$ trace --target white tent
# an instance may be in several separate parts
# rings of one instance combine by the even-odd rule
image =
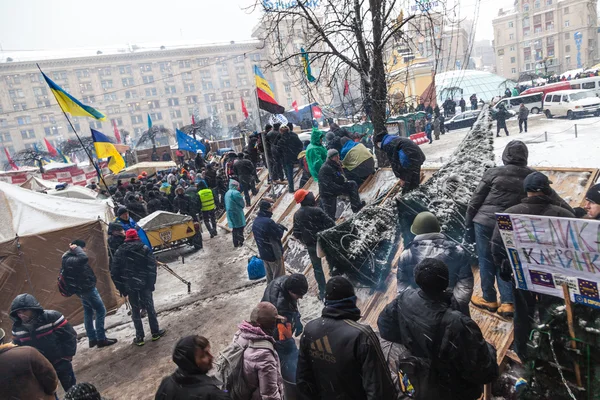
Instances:
[[[46,194],[50,195],[68,198],[74,199],[97,200],[99,195],[96,191],[81,186],[75,185],[69,185],[64,189],[58,190],[54,189],[50,190],[47,190]]]

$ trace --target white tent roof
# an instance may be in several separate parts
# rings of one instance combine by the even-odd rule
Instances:
[[[94,200],[98,198],[98,193],[93,190],[81,186],[75,185],[69,185],[64,189],[60,190],[52,189],[45,192],[50,195],[75,199],[81,199]]]
[[[36,176],[30,176],[26,181],[18,186],[35,191],[43,191],[49,189],[54,189],[60,182],[55,181],[45,180]]]
[[[34,192],[9,183],[0,182],[0,235],[0,243],[12,239],[17,235],[22,236],[40,234],[45,232],[58,230],[97,220],[99,218],[107,222],[111,221],[113,217],[112,210],[106,202],[65,198]]]

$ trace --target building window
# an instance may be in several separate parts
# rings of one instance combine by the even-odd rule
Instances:
[[[241,75],[245,75],[247,72],[245,67],[243,66],[236,66],[236,74]]]
[[[165,86],[165,94],[176,94],[176,87],[174,86]]]
[[[234,63],[242,63],[244,62],[244,58],[246,58],[242,55],[237,55],[239,56],[235,56],[234,61]]]
[[[516,58],[515,57],[511,57],[510,60],[510,62],[514,64],[515,62],[516,64]]]
[[[170,110],[170,115],[172,119],[177,118],[181,118],[182,116],[182,114],[180,110]]]
[[[44,130],[45,136],[55,136],[59,134],[57,126],[53,126],[51,127],[45,127]]]
[[[233,92],[223,92],[222,95],[223,99],[233,99]]]
[[[567,27],[571,26],[570,25],[570,24],[569,20],[565,20],[564,22],[564,26]]]
[[[123,66],[119,66],[119,70],[120,74],[132,74],[132,67],[129,65],[121,65]]]
[[[510,52],[515,51],[515,46],[510,46],[510,51],[512,51]],[[291,88],[289,91],[286,89],[286,92],[291,92]]]
[[[158,100],[152,100],[147,102],[149,109],[156,109],[160,108],[160,101]]]
[[[524,61],[530,61],[531,59],[531,48],[525,48],[524,51]],[[528,67],[527,69],[529,69]]]
[[[35,83],[44,83],[44,80],[41,74],[42,73],[32,73],[34,74],[30,74],[30,82]]]
[[[565,59],[566,65],[570,65],[571,63],[571,58],[570,56],[566,56]]]
[[[83,96],[82,99],[85,104],[91,104],[96,102],[95,100],[95,96],[93,95],[89,95],[91,96]]]
[[[554,46],[548,46],[546,50],[546,55],[549,57],[553,57],[555,54],[554,50]]]
[[[210,70],[202,70],[201,69],[200,74],[201,79],[211,79],[211,74]]]
[[[237,123],[237,119],[236,115],[227,115],[227,123],[230,125],[236,124]]]
[[[182,79],[185,80],[193,80],[193,77],[192,72],[184,72],[182,75]]]
[[[198,96],[194,95],[190,96],[187,96],[186,99],[186,103],[189,104],[194,104],[198,103]]]
[[[17,98],[21,98],[25,97],[22,89],[17,89],[13,90],[9,90],[9,96],[13,99]]]
[[[234,103],[225,103],[225,110],[228,111],[234,111],[235,109]]]
[[[108,94],[104,94],[104,101],[117,101],[118,99],[116,94],[114,93],[106,93]]]
[[[131,113],[142,110],[141,109],[140,104],[139,102],[135,102],[131,103],[127,103],[128,111]]]
[[[66,80],[67,78],[67,72],[65,71],[56,71],[52,73],[52,75],[54,80]]]
[[[102,80],[101,83],[103,89],[106,90],[112,88],[113,88],[113,81],[111,80]]]
[[[132,115],[131,118],[132,124],[136,124],[144,122],[143,121],[143,117],[140,115]]]
[[[111,124],[112,126],[116,125],[118,126],[122,126],[123,124],[122,118],[118,117],[120,118],[117,118],[111,119]]]
[[[514,34],[510,33],[512,34],[509,34],[509,40],[514,40]]]
[[[90,128],[97,129],[102,129],[102,123],[99,121],[89,121],[89,124]]]
[[[168,106],[178,106],[179,104],[179,99],[177,98],[169,98],[168,101]]]
[[[119,105],[115,105],[113,106],[108,106],[107,109],[107,113],[110,114],[116,114],[120,113],[120,107]]]
[[[146,63],[144,64],[139,64],[140,71],[143,73],[146,72],[151,72],[152,70],[152,65],[150,63]]]
[[[34,87],[33,90],[34,95],[37,96],[45,96],[49,93],[47,93],[47,88],[45,87]]]
[[[169,62],[160,62],[159,65],[160,71],[163,72],[170,72],[171,70],[171,63]]]
[[[210,60],[208,59],[210,58],[202,58],[197,60],[199,66],[203,66],[208,65]]]
[[[191,64],[190,60],[178,60],[179,68],[191,68]]]
[[[8,125],[8,121],[5,119],[0,119],[0,127],[7,127]]]
[[[284,91],[287,93],[291,93],[292,89],[291,87],[291,83],[285,83],[284,86]],[[513,49],[512,47],[511,50]]]
[[[145,91],[145,95],[148,96],[156,96],[158,95],[157,90],[156,88],[146,88]]]
[[[192,83],[186,83],[188,84],[184,84],[184,92],[188,93],[196,91],[195,90],[195,85]]]
[[[564,14],[569,14],[569,7],[567,6],[568,7],[564,7]]]
[[[534,8],[537,9],[539,9],[541,6],[541,1],[539,0],[535,0],[534,4]]]
[[[565,53],[570,53],[570,45],[566,45],[565,48]]]
[[[161,111],[156,113],[151,113],[149,114],[153,122],[154,121],[158,121],[163,119]]]
[[[229,75],[229,71],[227,67],[226,66],[224,67],[217,68],[217,73],[221,76],[227,76]]]
[[[147,75],[149,76],[143,76],[142,79],[144,84],[154,83],[154,77],[151,75]]]
[[[206,94],[204,95],[205,101],[206,102],[214,102],[215,100],[215,95],[213,94]]]
[[[79,69],[75,71],[76,75],[77,78],[79,79],[83,78],[87,78],[90,76],[89,71],[88,69]]]
[[[223,88],[227,88],[231,87],[231,84],[229,80],[225,80],[221,81],[221,87]]]
[[[516,68],[511,68],[511,73],[514,74],[516,73]]]
[[[568,32],[564,34],[564,39],[566,40],[570,39],[570,33]]]
[[[503,56],[504,54],[504,49],[498,49],[498,56]]]
[[[123,78],[122,80],[122,84],[124,87],[133,86],[134,84],[134,79],[132,78]]]
[[[30,129],[26,130],[22,130],[20,131],[22,139],[31,139],[35,138],[35,134],[33,129]]]
[[[132,98],[136,98],[138,97],[137,90],[129,90],[125,92],[125,98],[128,99]]]
[[[240,86],[243,86],[248,85],[248,79],[246,78],[240,78],[238,82]]]
[[[9,132],[0,132],[0,143],[12,142],[12,139]]]
[[[524,12],[528,12],[529,10],[529,5],[530,4],[526,3],[523,6],[523,10]]]
[[[261,60],[261,57],[259,53],[254,53],[256,54],[251,54],[250,57],[251,61],[252,61],[256,62]]]
[[[102,68],[99,68],[98,70],[99,74],[101,77],[110,76],[112,71],[110,67],[106,67]]]
[[[13,106],[14,111],[23,111],[27,109],[27,104],[25,103],[14,103]]]
[[[508,26],[509,28],[513,28],[514,24],[511,20],[509,23],[508,21]]]
[[[545,4],[548,5],[546,6],[552,5],[553,1],[551,0],[546,0]]]
[[[17,121],[18,125],[23,125],[30,124],[31,122],[31,117],[29,116],[23,116],[21,117],[17,117]]]
[[[212,82],[208,81],[210,82],[202,82],[202,86],[203,90],[209,90],[213,89],[213,85]]]

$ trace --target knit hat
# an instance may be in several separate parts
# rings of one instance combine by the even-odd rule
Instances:
[[[448,286],[449,282],[449,271],[447,265],[443,262],[437,259],[431,258],[426,258],[416,265],[414,272],[415,282],[425,293],[434,295],[442,293]]]
[[[304,200],[307,195],[310,192],[304,189],[298,189],[294,194],[294,200],[299,204]]]
[[[419,235],[429,233],[437,233],[442,232],[438,221],[435,215],[430,212],[420,212],[415,218],[412,224],[411,228],[411,232],[415,235]]]
[[[285,281],[284,286],[286,290],[295,294],[299,296],[304,296],[308,291],[308,283],[306,277],[302,274],[296,273],[289,276]]]
[[[378,143],[383,141],[383,138],[389,133],[385,132],[381,132],[376,135],[375,135],[374,139],[374,143]]]
[[[263,199],[260,201],[259,208],[262,211],[266,211],[270,209],[272,207],[273,203],[273,202],[266,199]]]
[[[124,230],[123,226],[119,223],[115,222],[111,222],[108,226],[108,233],[110,236],[113,232],[120,231]]]
[[[547,176],[540,172],[536,171],[527,175],[523,182],[525,192],[541,192],[548,195],[552,193],[550,185],[552,183]]]
[[[326,287],[326,300],[339,300],[355,296],[355,292],[353,286],[349,280],[341,276],[337,276],[332,278],[327,282]]]
[[[339,153],[336,149],[329,149],[327,153],[327,159],[330,159],[340,154]]]
[[[333,140],[335,136],[336,135],[332,132],[328,132],[325,136],[326,140],[329,141]]]
[[[86,244],[85,241],[84,241],[80,239],[77,239],[71,242],[71,244],[72,244],[82,248],[85,248]]]
[[[591,187],[587,192],[585,198],[590,201],[597,204],[600,204],[600,183]]]
[[[134,229],[128,229],[126,232],[126,241],[130,241],[139,240],[139,237],[137,231]]]
[[[117,214],[115,214],[119,217],[123,214],[129,211],[126,209],[128,208],[121,206],[117,209]]]
[[[102,398],[95,386],[89,383],[85,382],[76,384],[69,389],[65,394],[65,400],[102,400]]]

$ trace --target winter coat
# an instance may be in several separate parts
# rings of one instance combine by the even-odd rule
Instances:
[[[284,165],[297,163],[297,156],[303,149],[302,141],[301,141],[296,133],[289,131],[288,132],[281,134],[277,143],[277,147],[279,156]]]
[[[413,356],[430,360],[441,392],[448,394],[439,400],[473,400],[479,398],[483,390],[483,385],[495,379],[499,375],[495,349],[485,341],[478,325],[470,318],[459,311],[451,309],[449,297],[434,298],[419,290],[410,289],[403,292],[383,310],[378,319],[378,328],[383,339],[404,345]]]
[[[204,158],[201,154],[197,154],[194,160],[194,164],[196,171],[200,172],[203,167],[204,169],[206,164]]]
[[[409,288],[417,288],[414,275],[414,269],[417,264],[426,258],[434,258],[444,262],[448,266],[449,272],[449,283],[448,287],[451,291],[458,282],[465,279],[473,279],[470,263],[470,257],[463,247],[448,239],[441,233],[430,233],[417,235],[401,254],[398,262],[397,275],[397,283],[398,293]]]
[[[278,130],[273,129],[266,134],[267,150],[267,155],[275,161],[279,161],[279,157],[278,153],[277,144],[279,139],[280,133]]]
[[[277,309],[279,315],[286,317],[287,321],[292,324],[292,332],[296,332],[297,328],[300,333],[302,328],[297,300],[295,300],[290,296],[288,291],[285,287],[286,283],[290,276],[288,275],[284,275],[273,280],[268,284],[263,295],[262,302],[268,302],[274,305]]]
[[[294,216],[293,229],[293,236],[306,245],[311,246],[317,244],[317,234],[336,225],[335,224],[334,220],[321,209],[315,205],[308,206],[303,204]]]
[[[368,160],[373,160],[373,166],[374,164],[374,159],[373,155],[366,146],[365,147],[362,143],[348,142],[342,151],[343,152],[346,147],[349,143],[353,143],[352,147],[345,153],[342,163],[343,167],[349,171],[352,171]],[[373,170],[374,173],[374,167]]]
[[[426,158],[419,146],[410,139],[393,135],[385,135],[382,142],[381,148],[386,154],[396,177],[408,182],[413,174],[420,171],[421,165],[425,162]]]
[[[527,166],[528,150],[525,144],[519,141],[512,141],[507,144],[502,156],[504,166],[490,168],[484,174],[481,181],[472,196],[467,207],[465,226],[472,229],[474,222],[489,227],[494,227],[496,223],[495,213],[504,211],[508,208],[518,204],[527,196],[523,186],[523,182],[527,175],[535,171]],[[553,190],[552,198],[567,210],[573,211]]]
[[[10,312],[10,316],[13,321],[12,333],[13,337],[13,343],[19,346],[30,346],[35,348],[53,364],[55,364],[63,359],[70,359],[76,354],[77,342],[77,334],[69,322],[60,312],[52,310],[44,310],[34,296],[25,293],[17,296],[12,302]],[[30,324],[24,324],[17,314],[17,310],[26,310],[24,309],[33,310],[37,313]]]
[[[62,257],[62,268],[63,276],[70,292],[79,295],[86,293],[94,289],[96,285],[96,277],[88,262],[88,256],[82,248],[77,247],[73,250],[70,250],[64,253]]]
[[[360,143],[349,140],[344,144],[339,152],[340,152],[340,159],[343,160],[344,160],[348,152]]]
[[[503,108],[500,108],[496,113],[495,117],[497,122],[497,127],[502,128],[506,127],[506,120],[508,112]]]
[[[341,152],[342,148],[341,137],[337,136],[334,136],[332,139],[327,141],[327,145],[326,146],[327,150],[335,149],[336,150],[339,152]]]
[[[575,218],[573,213],[560,205],[555,199],[545,195],[539,196],[526,197],[521,200],[521,203],[510,207],[502,212],[512,214],[533,215],[554,217]],[[496,265],[500,265],[503,260],[507,258],[505,247],[497,225],[495,225],[494,232],[491,243],[492,254]]]
[[[208,187],[212,189],[217,187],[217,174],[215,170],[211,167],[207,167],[205,174],[205,180],[206,182]]]
[[[283,400],[283,381],[280,371],[280,362],[277,353],[273,350],[262,348],[247,348],[244,354],[244,367],[243,365],[244,376],[248,387],[252,392],[251,400]],[[268,341],[274,344],[275,342],[272,336],[267,334],[259,327],[254,326],[248,322],[244,321],[238,326],[239,330],[234,337],[234,341],[243,347],[250,345],[252,341],[261,340]]]
[[[298,392],[305,398],[315,400],[393,400],[397,396],[388,367],[376,335],[370,326],[357,323],[361,312],[356,306],[355,297],[338,301],[333,305],[328,305],[323,309],[321,317],[311,321],[305,327],[300,342],[296,384]]]
[[[110,260],[109,268],[112,269],[114,258],[114,256],[119,247],[124,243],[125,237],[123,236],[114,236],[109,233],[108,241],[109,253],[109,262]]]
[[[256,170],[254,164],[250,160],[244,159],[239,159],[235,161],[233,168],[236,176],[237,176],[240,183],[247,184],[249,185],[253,180],[256,175]]]
[[[321,143],[323,135],[323,132],[313,128],[311,135],[311,142],[306,150],[306,159],[310,173],[314,181],[318,183],[318,176],[320,169],[323,164],[327,159],[327,150]]]
[[[283,225],[276,223],[272,218],[272,212],[261,210],[258,213],[252,225],[252,230],[259,253],[260,258],[265,261],[272,262],[282,258],[283,254],[283,248],[281,240],[286,229]]]
[[[229,189],[226,193],[224,198],[226,213],[227,215],[228,225],[231,229],[244,227],[246,224],[245,216],[244,212],[245,202],[241,194],[237,188],[234,184],[230,182]]]
[[[32,347],[26,346],[20,347],[10,343],[0,345],[0,388],[2,388],[2,393],[0,393],[0,399],[5,400],[16,399],[55,400],[54,392],[57,388],[58,382],[58,378],[53,366],[39,351]]]
[[[138,220],[143,218],[147,216],[148,214],[146,210],[146,207],[140,202],[134,199],[132,199],[132,200],[126,203],[127,207],[131,214],[135,216]]]
[[[248,153],[250,157],[250,161],[255,165],[257,164],[259,159],[258,148],[258,136],[256,135],[251,135],[249,136],[248,149]]]
[[[115,222],[120,223],[125,231],[129,229],[133,229],[137,230],[140,229],[136,222],[130,217],[128,221],[127,221],[120,219],[122,218],[116,217],[114,221]]]
[[[126,241],[120,246],[115,255],[111,275],[117,289],[124,295],[128,295],[134,292],[144,290],[154,291],[157,275],[157,271],[156,260],[150,249],[140,241]]]
[[[185,215],[191,215],[190,200],[185,194],[186,193],[180,193],[182,194],[177,194],[173,202],[173,209],[175,213],[179,213]]]
[[[519,107],[518,114],[518,119],[521,120],[527,120],[530,110],[525,106],[522,107]]]
[[[185,196],[189,199],[190,215],[195,216],[193,215],[201,213],[201,204],[199,195],[198,190],[195,185],[190,185],[185,191]]]
[[[155,400],[226,400],[230,399],[230,395],[219,389],[217,385],[220,383],[213,378],[205,374],[193,374],[177,369],[173,374],[163,379],[155,395]]]
[[[347,180],[343,172],[342,166],[338,163],[330,159],[329,158],[322,166],[319,172],[319,192],[321,197],[337,197],[345,192],[344,187]]]

